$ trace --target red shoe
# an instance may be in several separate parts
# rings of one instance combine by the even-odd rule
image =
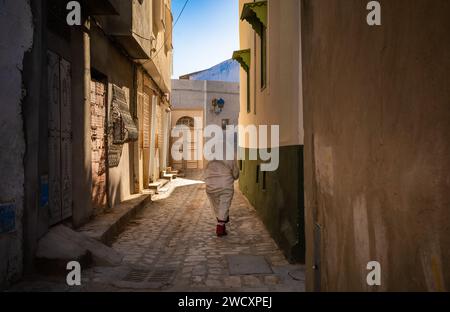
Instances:
[[[226,224],[230,222],[230,218],[229,215],[226,221],[219,220],[217,217],[217,222],[220,223],[225,223]]]
[[[217,224],[216,231],[217,236],[219,237],[226,236],[227,234],[225,224],[221,225],[223,224]]]

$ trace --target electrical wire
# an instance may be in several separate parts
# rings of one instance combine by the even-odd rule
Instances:
[[[150,61],[157,57],[159,53],[164,47],[168,40],[171,39],[172,35],[173,35],[173,31],[175,28],[175,27],[180,19],[190,0],[186,0],[184,5],[173,25],[172,29],[172,33],[166,39],[162,45],[152,57],[148,60],[142,63],[143,64],[145,64]]]
[[[174,29],[177,24],[185,9],[187,5],[190,0],[186,0],[186,1],[181,11],[180,12],[180,13],[175,22],[173,27]]]

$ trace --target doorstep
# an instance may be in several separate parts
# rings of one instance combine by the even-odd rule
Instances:
[[[167,184],[173,180],[171,179],[160,179],[153,183],[150,183],[149,186],[150,190],[154,192],[154,194],[158,194],[161,188],[162,188]]]
[[[85,225],[78,229],[78,231],[107,245],[111,246],[117,236],[124,230],[126,226],[138,213],[144,209],[147,204],[151,203],[151,194],[141,194],[133,196],[129,199],[119,204],[109,211],[99,215]]]

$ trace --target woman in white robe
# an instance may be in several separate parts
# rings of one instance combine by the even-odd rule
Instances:
[[[219,237],[227,235],[226,226],[225,226],[229,221],[229,211],[234,193],[234,181],[239,178],[239,168],[236,159],[236,153],[233,153],[233,160],[226,160],[226,152],[225,148],[235,148],[234,144],[224,144],[222,139],[220,143],[225,147],[223,153],[225,157],[217,157],[207,162],[205,169],[206,192],[217,219],[216,233]]]

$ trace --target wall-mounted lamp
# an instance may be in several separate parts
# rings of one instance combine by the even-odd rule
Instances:
[[[213,99],[212,102],[212,109],[216,114],[220,114],[222,111],[224,107],[225,103],[224,99],[220,98],[218,99]]]

